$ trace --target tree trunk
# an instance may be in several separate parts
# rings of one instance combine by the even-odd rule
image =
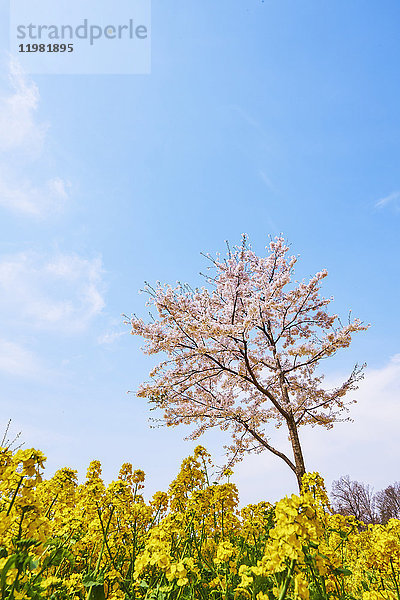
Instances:
[[[295,471],[300,493],[302,486],[302,477],[306,472],[303,455],[299,438],[297,426],[293,418],[287,419],[287,424],[294,457],[295,461],[296,473]]]

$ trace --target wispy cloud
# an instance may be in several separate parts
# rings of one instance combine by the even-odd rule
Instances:
[[[333,429],[328,431],[321,427],[306,427],[300,430],[300,434],[307,468],[311,471],[317,470],[324,476],[329,491],[333,480],[347,474],[353,479],[369,483],[378,491],[398,479],[398,458],[400,451],[400,439],[398,433],[400,426],[399,398],[400,394],[400,354],[396,354],[381,368],[367,370],[358,390],[351,394],[358,402],[351,407],[350,415],[354,421],[335,424]],[[236,479],[242,492],[241,499],[242,503],[255,502],[264,498],[277,499],[288,493],[296,492],[296,481],[290,470],[277,458],[265,451],[260,455],[249,456],[236,469]],[[275,433],[271,427],[271,440],[277,441],[275,446],[286,449],[290,454],[290,448],[285,431]],[[326,381],[329,387],[337,385],[346,378],[342,376]]]
[[[259,175],[261,179],[267,188],[274,192],[275,190],[275,188],[267,174],[263,170],[259,170]]]
[[[390,204],[392,205],[395,204],[397,205],[399,200],[400,200],[400,191],[394,191],[388,195],[378,200],[375,204],[375,208],[382,208]]]
[[[68,184],[63,180],[59,178],[50,179],[40,187],[35,186],[28,180],[23,180],[19,182],[8,176],[2,174],[0,169],[0,205],[16,213],[22,213],[27,216],[42,218],[61,211],[64,207],[68,199]]]
[[[121,336],[125,335],[130,332],[128,331],[121,331],[117,332],[107,332],[101,335],[97,338],[97,342],[101,345],[110,345],[116,342]]]
[[[35,328],[74,333],[84,330],[93,319],[101,313],[105,305],[102,262],[99,258],[86,259],[74,254],[59,254],[55,256],[48,256],[30,252],[24,252],[3,257],[0,261],[0,308],[4,317],[18,315],[19,320]]]
[[[36,84],[26,78],[19,63],[12,57],[9,62],[9,71],[8,75],[9,87],[8,93],[2,95],[0,102],[0,150],[8,152],[14,150],[37,157],[41,154],[48,126],[44,123],[39,123],[36,119],[36,112],[39,104],[40,96]]]
[[[35,183],[26,176],[26,169],[45,157],[45,143],[49,125],[38,120],[37,111],[40,99],[39,91],[35,83],[29,80],[24,74],[18,62],[12,58],[9,62],[9,89],[0,96],[0,206],[28,217],[43,218],[60,211],[65,205],[69,196],[68,189],[70,184],[58,175],[48,177],[44,176],[41,182]]]
[[[238,114],[247,124],[256,129],[259,130],[261,129],[260,123],[255,119],[245,110],[240,106],[235,104],[231,105],[228,105],[227,108]]]
[[[39,358],[31,351],[19,344],[2,338],[0,338],[0,371],[9,375],[31,378],[40,378],[45,373],[45,369]]]

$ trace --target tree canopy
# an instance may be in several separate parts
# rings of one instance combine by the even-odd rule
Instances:
[[[323,376],[316,371],[320,361],[336,354],[339,349],[349,347],[353,333],[368,329],[359,319],[349,320],[344,326],[336,314],[328,314],[327,307],[332,299],[320,296],[321,281],[328,275],[326,270],[319,271],[308,281],[293,281],[296,256],[289,256],[289,247],[281,236],[270,242],[265,257],[256,256],[244,235],[242,245],[229,250],[226,258],[207,256],[210,268],[205,287],[194,289],[187,285],[146,285],[150,305],[158,312],[148,324],[135,316],[130,319],[133,334],[141,336],[147,341],[144,351],[149,354],[164,353],[165,359],[150,372],[150,381],[141,385],[137,395],[147,398],[163,411],[165,423],[170,426],[182,424],[195,425],[191,438],[199,438],[208,428],[218,427],[231,433],[231,444],[227,449],[231,466],[246,453],[268,450],[282,459],[295,473],[300,487],[305,466],[298,430],[303,425],[319,425],[330,429],[337,420],[343,420],[346,393],[357,387],[363,368],[356,365],[347,380],[337,388],[329,390],[322,387]],[[289,456],[271,444],[269,429],[270,424],[287,427],[293,455]]]

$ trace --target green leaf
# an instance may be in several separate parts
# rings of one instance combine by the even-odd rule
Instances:
[[[101,586],[94,586],[92,587],[92,591],[91,598],[94,600],[105,600],[105,594],[103,585]]]
[[[101,573],[98,574],[94,573],[88,573],[83,576],[82,581],[83,585],[87,588],[91,588],[91,600],[105,600],[104,583],[104,575]]]
[[[27,538],[25,539],[14,540],[13,539],[15,547],[19,550],[17,551],[22,551],[27,550],[32,547],[38,547],[40,544],[40,542],[34,538]]]
[[[29,570],[33,570],[37,569],[37,568],[39,564],[39,560],[34,560],[31,556],[29,557],[28,566]]]
[[[0,584],[2,592],[2,595],[4,595],[4,590],[6,586],[6,581],[7,573],[9,569],[14,567],[16,563],[17,555],[13,554],[15,555],[10,556],[6,562],[2,570],[0,580]]]
[[[83,585],[87,588],[92,587],[103,586],[104,582],[104,575],[102,574],[88,573],[83,576],[82,581]],[[93,591],[92,594],[93,596]]]
[[[347,568],[343,568],[339,567],[333,570],[333,572],[335,575],[339,575],[348,576],[352,575],[352,571]]]
[[[364,591],[369,591],[369,587],[368,583],[364,580],[362,580],[361,583],[362,586]]]

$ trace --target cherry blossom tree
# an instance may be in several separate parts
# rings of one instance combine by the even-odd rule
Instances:
[[[208,429],[216,427],[231,433],[231,445],[227,447],[230,467],[247,453],[267,450],[282,459],[296,475],[299,487],[306,469],[299,434],[300,425],[317,425],[330,429],[348,411],[344,397],[348,391],[356,389],[364,367],[355,366],[348,379],[336,389],[327,390],[322,387],[323,376],[316,371],[320,361],[349,346],[353,333],[368,329],[359,319],[349,320],[344,326],[335,314],[329,315],[326,308],[332,299],[323,298],[319,293],[321,282],[327,275],[326,270],[320,271],[307,282],[292,281],[297,257],[288,255],[289,248],[281,236],[270,242],[266,257],[256,256],[244,235],[242,245],[229,251],[226,258],[206,256],[210,262],[210,274],[205,276],[207,286],[194,290],[187,285],[146,287],[150,304],[158,313],[149,324],[135,316],[130,319],[132,334],[141,336],[147,341],[144,351],[149,354],[164,353],[165,359],[150,372],[150,381],[139,386],[138,396],[148,399],[163,411],[165,425],[170,426],[184,424],[196,426],[188,439],[196,439]],[[272,445],[268,430],[272,426],[286,426],[293,455],[284,452]]]

